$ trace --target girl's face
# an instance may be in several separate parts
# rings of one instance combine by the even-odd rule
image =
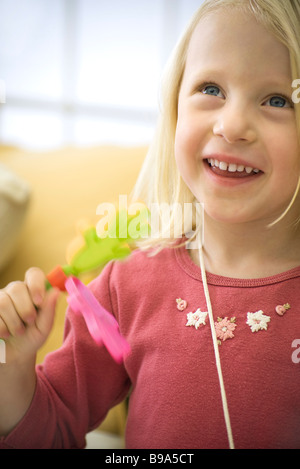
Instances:
[[[300,171],[300,153],[297,136],[295,115],[291,98],[293,90],[288,49],[252,17],[238,10],[233,14],[222,9],[207,16],[200,21],[190,41],[183,80],[179,96],[178,117],[175,144],[176,161],[182,177],[197,199],[204,204],[205,212],[215,220],[237,223],[262,220],[271,222],[281,215],[290,203],[296,188]]]

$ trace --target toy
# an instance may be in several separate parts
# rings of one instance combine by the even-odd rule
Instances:
[[[65,292],[65,282],[69,276],[73,276],[77,277],[83,273],[95,271],[103,268],[106,263],[113,259],[122,259],[128,256],[132,252],[133,244],[145,230],[148,232],[148,209],[144,206],[143,208],[139,207],[140,212],[140,216],[128,215],[128,211],[123,209],[118,211],[113,218],[110,224],[110,228],[104,237],[98,235],[95,227],[90,225],[84,221],[80,222],[79,230],[81,234],[70,244],[68,252],[68,264],[55,267],[47,276],[47,288],[54,286]],[[136,219],[141,230],[131,230],[131,224],[135,224]]]
[[[56,266],[47,276],[47,288],[56,287],[65,292],[65,283],[68,277],[71,276],[77,277],[81,274],[101,268],[111,259],[119,259],[124,258],[130,254],[132,249],[129,246],[127,240],[122,240],[119,238],[99,238],[96,231],[95,227],[91,226],[84,229],[81,236],[82,244],[79,250],[73,254],[69,254],[70,259],[68,264],[61,266]],[[80,242],[77,238],[74,244],[78,245]]]
[[[88,329],[95,342],[99,345],[104,344],[116,362],[121,363],[125,355],[129,354],[130,348],[127,342],[120,334],[118,324],[113,315],[104,309],[91,292],[77,277],[81,274],[102,268],[109,260],[119,258],[124,258],[130,254],[133,249],[129,246],[130,238],[100,238],[97,234],[95,227],[91,226],[85,226],[81,229],[82,235],[79,241],[80,249],[70,255],[69,265],[55,267],[47,276],[47,288],[56,287],[62,291],[66,291],[70,295],[67,299],[70,306],[75,313],[81,313],[85,320]],[[75,244],[78,248],[78,238]]]
[[[78,279],[74,277],[69,277],[66,282],[66,289],[69,294],[67,300],[70,306],[75,313],[81,313],[85,320],[88,329],[95,342],[99,345],[104,344],[116,362],[121,363],[125,355],[126,355],[131,351],[128,343],[120,334],[118,324],[114,316],[107,311],[102,307],[88,288]]]

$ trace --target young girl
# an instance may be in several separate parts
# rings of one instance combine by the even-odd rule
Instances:
[[[193,226],[199,249],[190,249],[182,230],[182,240],[150,239],[125,262],[111,262],[90,286],[97,299],[116,316],[122,333],[131,346],[131,352],[122,365],[116,364],[105,349],[94,344],[81,317],[68,310],[66,321],[65,340],[61,349],[49,355],[42,366],[35,367],[35,355],[51,328],[57,292],[44,293],[45,277],[39,269],[29,269],[24,282],[9,284],[0,294],[0,336],[6,341],[7,363],[0,366],[0,447],[5,448],[65,448],[84,447],[86,433],[100,424],[109,409],[130,394],[126,438],[127,448],[300,448],[300,375],[294,347],[300,337],[300,295],[299,178],[300,172],[299,107],[292,98],[295,80],[300,78],[300,0],[206,0],[198,11],[180,42],[170,63],[164,89],[161,117],[155,139],[136,187],[136,195],[149,203],[202,203],[204,208],[204,227]],[[177,224],[175,215],[171,220],[172,229]]]

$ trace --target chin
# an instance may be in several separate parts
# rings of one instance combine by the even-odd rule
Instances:
[[[257,212],[253,213],[248,210],[244,210],[243,208],[239,209],[231,207],[229,208],[224,207],[220,203],[217,208],[211,207],[204,204],[205,216],[217,222],[224,224],[242,224],[251,222],[258,221],[258,216]]]

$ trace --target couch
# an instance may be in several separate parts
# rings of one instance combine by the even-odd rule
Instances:
[[[26,213],[18,225],[14,224],[14,230],[19,232],[18,240],[13,253],[0,273],[0,289],[13,280],[23,280],[25,271],[31,266],[38,266],[47,273],[57,265],[65,265],[67,247],[77,235],[77,223],[85,219],[95,226],[98,220],[95,210],[99,204],[105,202],[118,202],[119,195],[129,195],[146,154],[146,148],[107,147],[79,148],[70,147],[46,152],[35,152],[22,150],[14,147],[0,146],[0,163],[28,186],[30,193],[30,201],[24,210]],[[61,294],[58,302],[54,327],[46,343],[38,354],[38,362],[42,362],[47,353],[58,348],[62,342],[65,312],[67,303],[65,295]],[[125,404],[121,404],[110,411],[101,428],[105,431],[123,434],[126,414]],[[0,244],[0,253],[6,250]],[[14,216],[11,211],[9,216]]]

